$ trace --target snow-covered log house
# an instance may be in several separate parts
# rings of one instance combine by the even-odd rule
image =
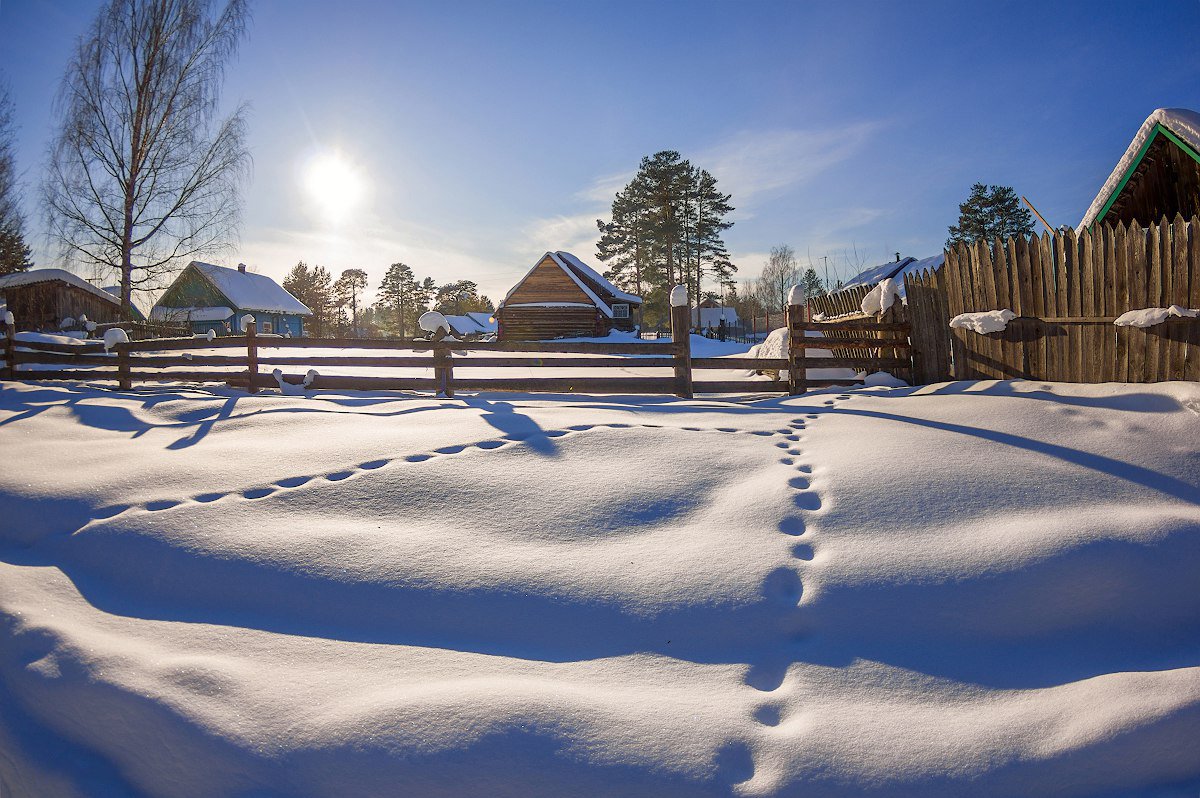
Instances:
[[[47,268],[20,272],[0,277],[0,310],[12,311],[17,331],[57,331],[67,319],[78,320],[82,315],[99,324],[122,321],[120,302],[118,298],[72,273],[61,269]]]
[[[614,330],[631,331],[635,325],[643,299],[621,290],[568,251],[545,252],[534,266],[508,293],[495,313],[500,340],[540,340],[568,337],[601,337]]]
[[[247,271],[242,263],[235,269],[194,261],[184,269],[151,310],[151,321],[188,325],[193,332],[203,334],[213,329],[219,336],[240,333],[238,322],[246,313],[255,317],[256,332],[297,337],[304,335],[303,318],[312,315],[312,311],[269,277]]]

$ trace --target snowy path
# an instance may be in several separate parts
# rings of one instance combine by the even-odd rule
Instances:
[[[1024,383],[974,383],[913,390],[861,390],[742,402],[633,397],[466,396],[453,401],[361,394],[296,398],[166,390],[138,392],[4,385],[0,396],[0,794],[33,795],[608,795],[1013,795],[1193,795],[1200,777],[1200,649],[1200,390],[1193,386],[1041,386]]]

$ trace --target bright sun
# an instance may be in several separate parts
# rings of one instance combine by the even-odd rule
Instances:
[[[359,169],[338,152],[320,154],[309,161],[304,173],[304,185],[309,198],[322,218],[333,223],[344,222],[357,211],[365,195],[366,185]]]

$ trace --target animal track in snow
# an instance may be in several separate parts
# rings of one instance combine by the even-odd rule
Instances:
[[[756,721],[765,726],[777,726],[781,721],[781,712],[778,706],[766,704],[761,706],[756,709],[753,716]]]
[[[270,484],[200,494],[187,498],[154,499],[138,504],[119,504],[100,508],[92,512],[90,522],[112,519],[123,514],[138,512],[158,512],[192,504],[209,504],[231,498],[252,501],[300,488],[316,480],[339,482],[392,466],[421,463],[440,457],[454,456],[471,451],[494,451],[505,447],[521,445],[532,439],[544,438],[557,438],[602,429],[616,430],[635,429],[671,429],[693,433],[739,433],[757,436],[774,436],[791,430],[751,430],[728,427],[712,428],[694,427],[670,427],[661,424],[612,422],[597,424],[580,424],[560,429],[546,430],[537,435],[525,436],[508,436],[498,439],[488,439],[465,444],[452,444],[429,451],[393,457],[369,460],[352,467],[321,474],[300,475],[281,478]],[[786,449],[791,445],[785,441],[776,445]],[[799,454],[798,450],[791,450],[790,454]]]

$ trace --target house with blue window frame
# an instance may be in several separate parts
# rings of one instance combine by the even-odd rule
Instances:
[[[235,269],[194,261],[184,269],[151,310],[150,320],[190,326],[194,333],[203,334],[212,329],[217,335],[231,335],[240,333],[238,320],[248,313],[255,318],[257,332],[295,337],[304,336],[304,318],[313,315],[312,311],[271,278],[250,272],[241,264]]]

